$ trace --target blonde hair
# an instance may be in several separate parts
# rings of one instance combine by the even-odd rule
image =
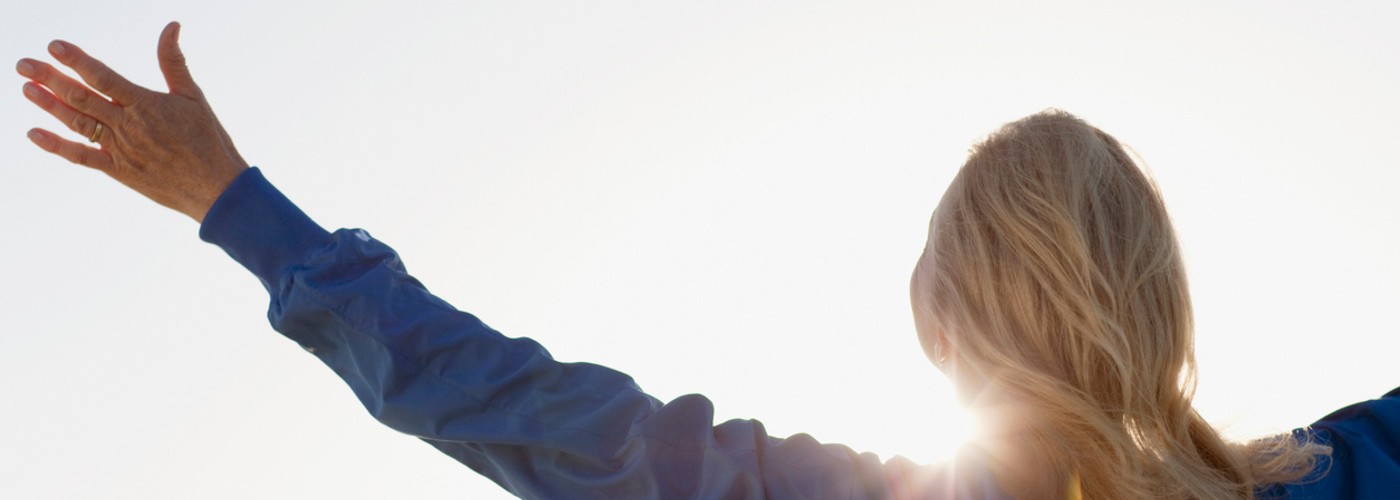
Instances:
[[[1279,436],[1247,443],[1229,443],[1192,408],[1196,374],[1192,311],[1183,261],[1172,224],[1156,184],[1113,137],[1066,112],[1051,109],[1006,125],[975,147],[940,204],[920,266],[931,269],[922,304],[953,347],[956,367],[1009,391],[1033,425],[1020,437],[1063,478],[1077,477],[1076,484],[1090,498],[1251,498],[1256,486],[1297,481],[1312,471],[1331,449],[1304,436]]]

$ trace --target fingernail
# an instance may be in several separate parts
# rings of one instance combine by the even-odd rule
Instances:
[[[27,134],[28,138],[32,141],[36,143],[42,144],[44,139],[42,134],[37,130],[31,129]]]
[[[59,41],[54,41],[49,45],[49,49],[53,55],[58,56],[62,56],[66,49],[65,44]]]
[[[25,61],[21,60],[16,64],[16,70],[22,75],[27,76],[31,76],[34,70],[34,66]]]
[[[23,93],[27,96],[33,99],[38,99],[41,95],[39,90],[36,85],[30,83],[26,83],[23,87]]]

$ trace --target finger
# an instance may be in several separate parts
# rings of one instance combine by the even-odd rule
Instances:
[[[32,82],[26,82],[23,88],[23,92],[26,98],[55,117],[73,131],[85,137],[94,137],[98,121],[90,116],[81,113],[68,106],[37,84]],[[109,133],[104,135],[110,137]]]
[[[55,40],[48,47],[51,54],[60,62],[72,68],[91,87],[121,103],[128,103],[136,101],[145,89],[134,84],[96,59],[90,56],[77,46],[63,41]]]
[[[28,134],[29,139],[42,149],[66,159],[74,163],[106,172],[110,170],[113,164],[111,157],[107,152],[86,146],[82,144],[64,139],[46,130],[36,128],[30,130]]]
[[[19,73],[47,87],[59,100],[72,109],[107,123],[116,123],[122,114],[120,108],[103,97],[93,92],[86,86],[69,77],[46,63],[26,58],[19,61],[16,68]]]
[[[201,95],[187,66],[186,60],[179,46],[179,39],[180,25],[176,22],[171,22],[165,28],[161,34],[159,39],[157,52],[159,64],[168,86],[170,93],[194,97]]]

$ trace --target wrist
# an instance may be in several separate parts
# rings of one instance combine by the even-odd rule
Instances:
[[[241,159],[237,159],[226,168],[218,169],[219,174],[211,176],[208,183],[199,191],[191,208],[185,213],[197,222],[202,224],[205,217],[215,203],[235,180],[249,168]]]

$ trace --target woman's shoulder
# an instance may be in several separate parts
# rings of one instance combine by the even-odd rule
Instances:
[[[1322,459],[1314,473],[1297,483],[1285,485],[1271,485],[1258,491],[1260,498],[1394,498],[1400,495],[1400,388],[1396,388],[1377,399],[1357,403],[1337,410],[1305,429],[1299,429],[1294,433],[1305,433],[1332,447],[1331,455]]]

